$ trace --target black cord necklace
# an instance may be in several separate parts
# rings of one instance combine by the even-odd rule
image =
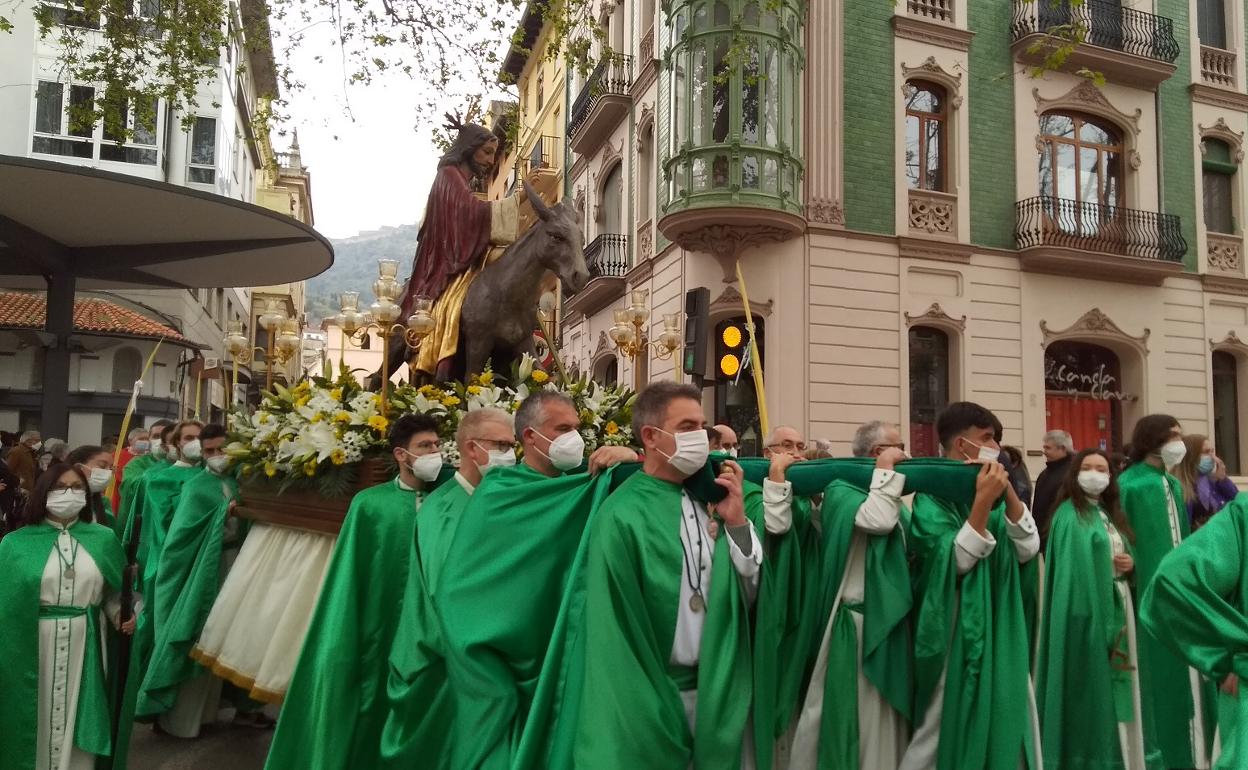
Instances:
[[[687,537],[682,539],[682,553],[685,570],[685,577],[693,593],[689,601],[689,607],[694,612],[701,612],[705,610],[706,605],[702,589],[702,570],[703,548],[702,529],[694,508],[695,529],[697,533],[697,559],[695,564],[686,542],[693,539],[689,532],[682,505],[681,519],[682,529]],[[692,576],[696,569],[697,578],[696,585]]]

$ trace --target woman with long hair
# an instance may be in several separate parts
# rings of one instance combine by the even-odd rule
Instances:
[[[112,731],[100,625],[105,610],[116,626],[120,604],[113,600],[120,587],[124,553],[112,529],[95,523],[87,504],[89,481],[78,467],[65,463],[55,463],[39,477],[27,503],[22,526],[0,541],[0,563],[5,567],[5,579],[0,582],[0,605],[5,611],[4,622],[0,624],[0,649],[4,649],[7,663],[0,667],[0,693],[4,694],[7,715],[0,723],[0,770],[92,770],[97,757],[112,754]],[[119,627],[125,634],[133,633],[134,619]]]
[[[88,493],[87,506],[91,509],[93,520],[116,530],[116,520],[109,497],[104,495],[113,479],[113,453],[100,446],[87,445],[76,448],[67,458],[67,462],[80,469],[88,482]]]
[[[1048,767],[1145,769],[1144,726],[1139,680],[1134,605],[1128,581],[1135,566],[1130,553],[1133,533],[1119,505],[1119,492],[1111,473],[1110,456],[1103,450],[1091,448],[1077,454],[1061,487],[1048,538],[1044,592],[1045,621],[1041,634],[1036,673],[1037,702],[1041,717],[1043,753]]]
[[[1205,435],[1192,434],[1183,436],[1187,451],[1183,460],[1173,471],[1180,483],[1186,505],[1189,523],[1193,532],[1238,495],[1239,490],[1228,476],[1225,464],[1215,452],[1212,442]]]

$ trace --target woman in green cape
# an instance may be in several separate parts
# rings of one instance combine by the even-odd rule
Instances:
[[[1133,599],[1128,580],[1135,567],[1130,551],[1134,535],[1118,503],[1118,487],[1111,477],[1109,455],[1101,449],[1088,449],[1077,454],[1063,483],[1048,538],[1044,600],[1046,622],[1041,629],[1036,674],[1037,702],[1041,717],[1045,767],[1111,770],[1147,770],[1144,740]]]
[[[113,478],[113,454],[101,446],[85,445],[74,450],[67,458],[67,462],[79,468],[88,481],[88,493],[87,506],[91,511],[93,521],[116,530],[116,520],[109,496],[104,494]]]
[[[100,613],[106,609],[115,624],[120,604],[116,601],[125,557],[112,529],[93,522],[87,503],[88,479],[73,464],[55,463],[38,479],[25,512],[24,526],[0,541],[0,564],[5,565],[5,580],[0,582],[0,604],[5,610],[5,622],[0,624],[0,646],[12,664],[0,667],[0,693],[4,694],[7,715],[0,723],[0,770],[92,770],[98,757],[112,754],[112,732],[100,626]],[[121,627],[124,633],[133,633],[133,618]]]

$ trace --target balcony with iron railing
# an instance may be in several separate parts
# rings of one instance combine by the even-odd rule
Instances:
[[[1038,196],[1017,202],[1015,238],[1022,268],[1026,271],[1079,277],[1100,278],[1141,284],[1160,285],[1166,277],[1184,272],[1183,260],[1187,250],[1179,216],[1047,196]]]
[[[1014,55],[1027,64],[1043,65],[1052,53],[1072,39],[1080,40],[1061,64],[1061,70],[1073,72],[1088,70],[1103,74],[1108,79],[1125,85],[1153,88],[1173,75],[1181,49],[1170,18],[1122,6],[1115,0],[1084,0],[1078,5],[1047,0],[1013,0],[1011,31]]]
[[[623,295],[625,290],[624,277],[631,268],[628,235],[608,233],[596,236],[584,249],[590,280],[586,287],[565,302],[565,313],[574,311],[588,315],[598,311]]]
[[[569,111],[569,132],[572,150],[582,155],[592,153],[628,113],[631,107],[630,89],[633,76],[633,60],[631,56],[613,54],[603,58],[592,73]]]

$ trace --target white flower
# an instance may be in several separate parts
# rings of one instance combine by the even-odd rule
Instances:
[[[523,383],[528,380],[534,369],[536,361],[533,357],[526,353],[524,353],[518,371],[518,380]]]

